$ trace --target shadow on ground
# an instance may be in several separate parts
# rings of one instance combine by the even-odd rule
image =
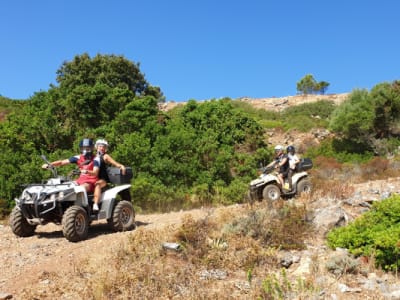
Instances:
[[[97,237],[101,235],[105,235],[115,233],[115,231],[111,229],[109,225],[106,223],[92,223],[89,228],[88,236],[87,239],[91,239]],[[42,231],[38,230],[35,234],[38,238],[55,239],[64,238],[63,233],[61,227],[61,225],[52,225],[58,227],[56,230],[52,231]],[[136,227],[146,226],[152,223],[137,221],[136,222],[135,221]],[[43,225],[46,226],[48,225]]]

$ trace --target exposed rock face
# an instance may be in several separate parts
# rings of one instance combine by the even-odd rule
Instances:
[[[325,100],[332,101],[336,104],[340,104],[342,102],[348,97],[349,93],[344,93],[340,94],[314,95],[302,95],[290,96],[278,98],[274,97],[266,98],[258,98],[242,97],[234,100],[237,101],[243,101],[248,103],[252,105],[257,108],[262,108],[267,110],[280,111],[288,107],[305,103],[309,103],[314,102],[321,100]],[[186,104],[186,102],[181,102],[169,101],[164,103],[160,103],[159,108],[163,111],[167,111],[177,106]]]

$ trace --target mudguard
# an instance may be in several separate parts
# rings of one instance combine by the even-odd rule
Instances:
[[[253,180],[250,182],[250,186],[255,186],[257,187],[261,186],[266,185],[266,184],[271,182],[278,183],[277,177],[271,174],[261,174],[258,178]]]
[[[126,184],[122,185],[116,186],[103,192],[101,196],[101,209],[98,215],[98,219],[107,218],[111,218],[114,204],[116,197],[120,192],[128,189],[129,190],[131,186],[130,184]],[[123,199],[126,200],[128,199]]]

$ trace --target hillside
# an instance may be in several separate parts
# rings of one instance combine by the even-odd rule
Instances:
[[[226,222],[230,219],[247,214],[253,209],[267,209],[266,203],[262,202],[252,208],[246,204],[215,208],[206,208],[161,214],[137,215],[137,227],[133,232],[112,233],[104,223],[94,223],[91,227],[88,240],[77,243],[70,243],[62,235],[60,226],[52,224],[39,226],[35,235],[28,238],[16,238],[6,224],[0,226],[0,262],[3,271],[0,277],[0,299],[77,299],[254,299],[261,283],[274,268],[279,275],[279,265],[286,270],[287,278],[299,295],[290,299],[399,299],[400,282],[395,276],[376,269],[366,260],[359,260],[359,272],[343,272],[339,276],[326,270],[327,265],[335,260],[338,270],[344,258],[351,259],[343,250],[332,251],[324,245],[324,236],[329,228],[355,218],[366,209],[368,203],[381,199],[392,193],[400,193],[399,178],[385,181],[381,180],[347,186],[349,192],[343,199],[328,197],[303,198],[295,200],[298,205],[305,205],[315,212],[311,222],[316,226],[315,233],[305,239],[306,248],[302,250],[277,251],[274,258],[265,256],[266,261],[258,264],[268,266],[270,271],[254,267],[251,282],[243,269],[238,267],[237,262],[261,255],[247,250],[255,247],[249,239],[246,244],[235,245],[233,240],[226,244],[209,244],[214,254],[222,255],[219,259],[229,262],[218,267],[207,266],[193,258],[189,259],[190,251],[185,249],[182,253],[162,249],[163,242],[176,242],[174,234],[190,216],[193,221],[207,224],[214,222]],[[113,298],[102,296],[103,292],[116,287],[119,291]],[[307,285],[299,290],[296,284],[301,277]],[[255,249],[270,256],[272,249]],[[140,287],[140,282],[149,285]],[[114,286],[116,279],[120,287]],[[140,289],[142,296],[136,294]]]
[[[344,93],[342,94],[314,95],[299,95],[283,97],[277,98],[278,97],[266,98],[256,98],[242,97],[234,100],[247,102],[257,108],[269,110],[280,111],[288,107],[297,105],[305,103],[309,103],[321,100],[327,100],[332,101],[336,104],[339,104],[348,97],[349,93]],[[177,102],[171,101],[160,104],[160,109],[166,111],[180,105],[183,105],[187,102]]]
[[[386,273],[374,266],[374,262],[365,257],[354,258],[344,249],[330,250],[325,243],[325,236],[330,229],[350,222],[368,210],[372,203],[400,193],[400,182],[397,173],[387,180],[371,180],[361,183],[352,178],[352,171],[344,169],[335,175],[343,181],[330,180],[328,175],[317,177],[324,172],[339,172],[338,170],[325,170],[312,172],[315,193],[286,201],[281,200],[271,206],[264,201],[251,205],[246,203],[237,205],[213,207],[157,214],[137,213],[135,231],[115,233],[110,230],[105,222],[93,222],[89,231],[89,239],[78,243],[70,243],[63,237],[60,225],[50,224],[38,227],[33,237],[21,238],[14,236],[6,222],[0,225],[0,263],[3,271],[0,277],[0,299],[227,299],[400,299],[400,281],[396,274]],[[340,103],[348,94],[333,95],[294,96],[285,98],[239,99],[260,108],[279,110],[295,105],[324,99]],[[278,129],[267,133],[269,144],[298,144],[323,139],[325,132],[298,133],[294,131],[282,133]],[[274,248],[258,242],[266,235],[270,235],[275,229],[283,238],[291,237],[302,246],[284,249]],[[301,223],[311,224],[312,231],[301,232],[294,216],[285,216],[289,206],[294,208],[297,213],[305,212]],[[175,251],[162,246],[166,243],[180,243],[180,251]],[[228,229],[236,226],[243,226],[243,234],[233,234]],[[166,103],[163,109],[168,109],[185,103]],[[268,218],[261,223],[258,219],[262,213]]]

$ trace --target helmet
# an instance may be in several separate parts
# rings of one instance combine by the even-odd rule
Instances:
[[[275,146],[274,150],[275,148],[275,151],[282,151],[283,150],[283,146],[279,145]]]
[[[86,157],[90,157],[92,154],[94,143],[93,145],[93,140],[87,138],[80,140],[79,146],[81,153],[82,154]]]
[[[93,140],[86,138],[84,140],[83,138],[80,142],[79,146],[80,148],[84,147],[88,147],[93,148],[94,144],[93,146]]]
[[[290,145],[290,146],[287,147],[287,152],[290,153],[288,152],[295,153],[295,147]]]
[[[108,142],[106,140],[102,139],[98,139],[95,144],[96,149],[99,145],[102,145],[106,147],[107,149],[108,145]]]

